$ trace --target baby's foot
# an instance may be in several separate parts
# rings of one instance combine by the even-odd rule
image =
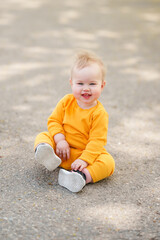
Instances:
[[[72,192],[78,192],[82,190],[82,189],[86,184],[86,180],[85,176],[82,172],[76,171],[69,171],[62,169],[60,169],[58,179],[59,186],[60,185],[66,188]]]
[[[41,144],[39,144],[36,149],[35,156],[36,159],[38,163],[43,165],[50,171],[52,171],[58,167],[61,163],[61,159],[55,154],[53,149],[49,144],[43,143]]]

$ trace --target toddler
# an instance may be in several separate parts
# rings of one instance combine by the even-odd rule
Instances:
[[[84,186],[89,183],[94,183],[112,175],[114,171],[115,165],[114,160],[104,147],[107,141],[108,119],[108,115],[102,104],[98,100],[105,85],[105,70],[103,62],[95,55],[89,52],[80,52],[77,56],[71,70],[70,85],[71,85],[72,93],[65,96],[61,99],[48,119],[48,132],[42,132],[36,137],[35,144],[35,157],[38,163],[42,164],[50,171],[52,171],[58,167],[60,167],[58,179],[58,183],[72,192],[80,192]]]

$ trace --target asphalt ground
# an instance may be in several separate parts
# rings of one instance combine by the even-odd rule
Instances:
[[[131,240],[160,240],[160,196],[159,192],[160,176],[160,71],[160,0],[104,0],[96,1],[86,0],[76,1],[72,0],[60,1],[51,0],[19,1],[6,0],[0,2],[0,154],[1,188],[0,203],[0,240],[62,240],[67,239],[86,240]],[[71,92],[69,84],[69,73],[73,55],[79,49],[92,50],[101,57],[108,68],[106,80],[107,84],[100,99],[109,114],[109,121],[108,142],[106,148],[114,157],[116,164],[115,173],[109,178],[95,184],[89,184],[78,194],[71,193],[57,184],[58,169],[52,173],[35,163],[33,149],[34,139],[39,132],[47,130],[47,119],[58,101],[66,94]]]

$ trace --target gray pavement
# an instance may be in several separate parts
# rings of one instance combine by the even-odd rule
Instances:
[[[136,239],[155,240],[160,239],[160,197],[159,192],[160,180],[159,176],[160,168],[160,49],[160,0],[154,0],[83,0],[79,1],[75,0],[58,1],[52,0],[19,1],[6,0],[0,2],[0,165],[1,169],[0,222],[0,239],[11,240],[63,240],[67,239],[86,240],[120,240]],[[47,119],[59,99],[71,90],[68,82],[70,66],[73,54],[79,48],[91,50],[101,56],[108,67],[107,84],[101,100],[108,112],[110,117],[107,150],[115,157],[116,169],[113,176],[98,183],[88,185],[78,194],[71,193],[59,186],[57,182],[58,169],[54,172],[49,172],[35,163],[33,149],[34,139],[39,132],[47,129]]]

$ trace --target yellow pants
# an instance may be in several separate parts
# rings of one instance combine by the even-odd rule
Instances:
[[[101,154],[98,157],[93,163],[93,164],[87,166],[88,171],[89,171],[91,176],[93,180],[93,182],[96,182],[108,177],[113,174],[115,168],[115,164],[114,160],[110,154],[105,151]],[[35,140],[34,150],[40,143],[47,143],[51,146],[53,147],[54,151],[55,151],[56,146],[54,141],[52,137],[49,132],[43,132],[39,134],[38,134]],[[62,160],[62,162],[60,166],[61,167],[67,170],[71,170],[71,165],[75,160],[79,158],[82,153],[82,150],[71,148],[70,151],[70,159],[69,159],[66,161]]]

